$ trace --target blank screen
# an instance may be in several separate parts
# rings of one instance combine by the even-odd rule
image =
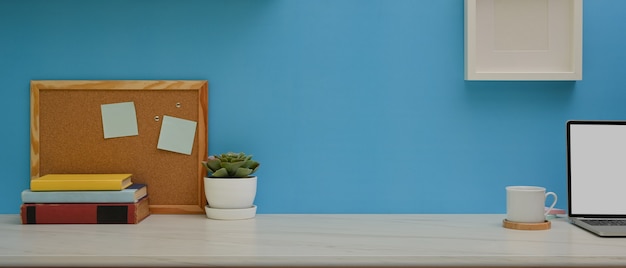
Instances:
[[[569,130],[568,149],[569,147],[570,210],[571,214],[618,215],[626,215],[626,125],[618,124],[569,124]]]

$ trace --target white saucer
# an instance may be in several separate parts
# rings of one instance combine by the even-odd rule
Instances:
[[[226,209],[210,208],[207,204],[205,207],[206,216],[211,219],[224,220],[237,220],[254,218],[257,210],[256,204],[249,208],[237,209]]]

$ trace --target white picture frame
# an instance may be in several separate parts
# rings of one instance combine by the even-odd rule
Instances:
[[[582,80],[582,0],[465,0],[465,80]]]

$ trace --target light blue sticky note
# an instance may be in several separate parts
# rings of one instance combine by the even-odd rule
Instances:
[[[191,155],[196,131],[197,122],[165,115],[163,117],[157,148],[160,149],[184,154]]]
[[[138,135],[138,131],[136,113],[134,102],[122,102],[124,103],[102,104],[101,106],[102,120],[103,124],[104,136],[105,139],[112,138]]]

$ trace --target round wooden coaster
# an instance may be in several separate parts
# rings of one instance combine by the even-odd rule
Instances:
[[[524,223],[508,221],[509,220],[504,219],[503,222],[503,226],[504,228],[520,230],[546,230],[551,228],[551,223],[550,221],[546,221],[541,223]]]

